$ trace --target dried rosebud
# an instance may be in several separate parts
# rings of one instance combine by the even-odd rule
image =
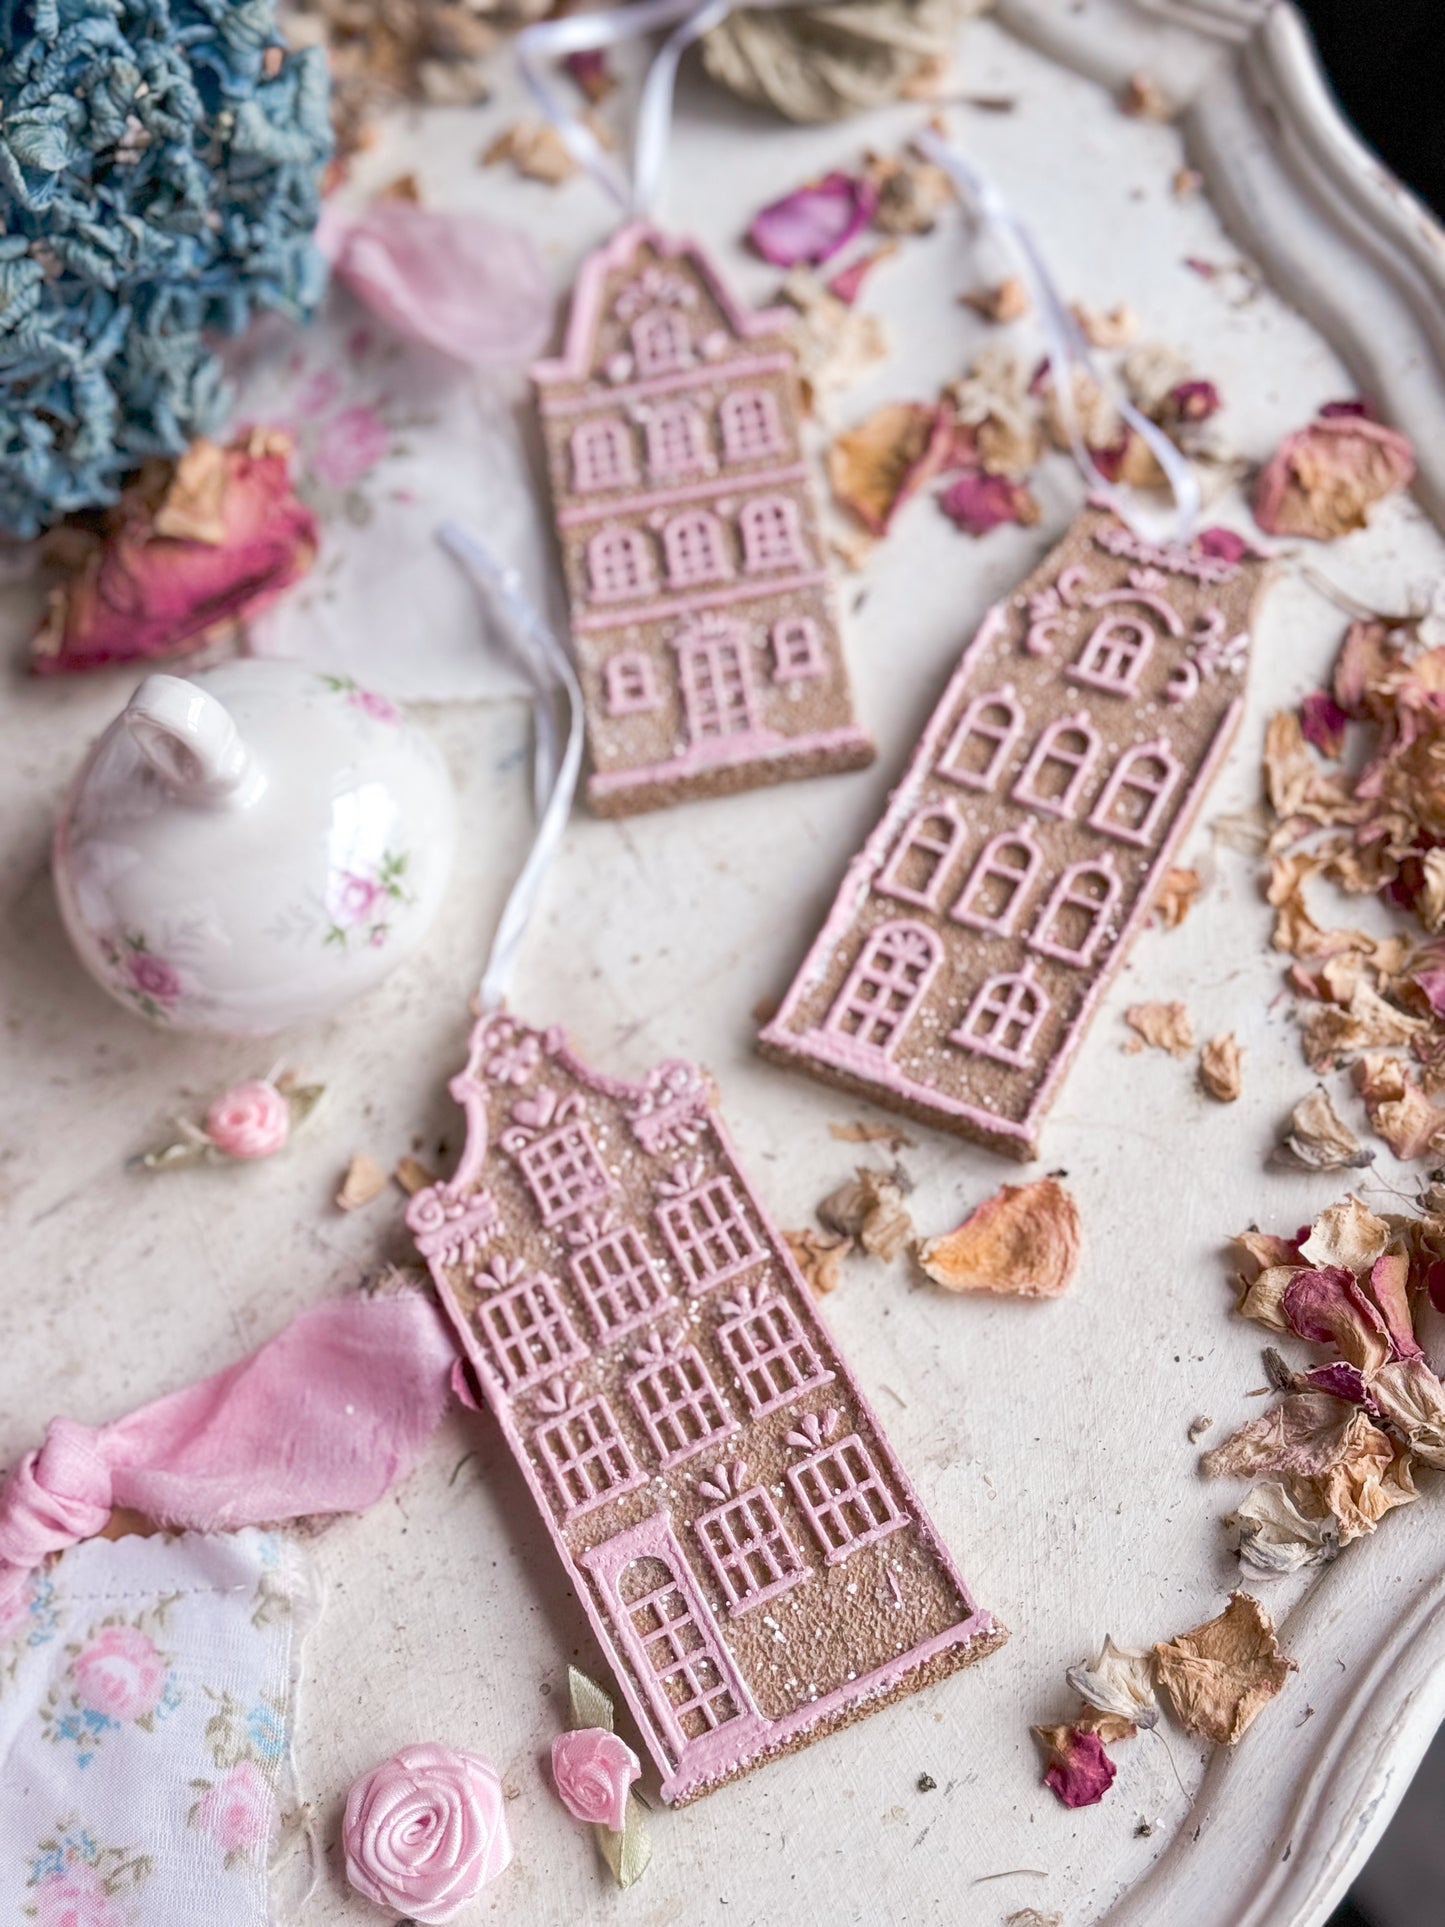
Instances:
[[[1368,509],[1380,499],[1409,485],[1416,471],[1412,446],[1404,434],[1362,417],[1322,417],[1287,436],[1258,476],[1252,505],[1256,521],[1267,533],[1330,540],[1366,525]]]
[[[957,1292],[980,1291],[1028,1297],[1054,1297],[1065,1291],[1077,1268],[1081,1245],[1080,1218],[1076,1201],[1057,1179],[1048,1177],[1023,1186],[1006,1185],[974,1209],[954,1231],[920,1245],[916,1256],[926,1274],[946,1289]]]
[[[255,430],[226,448],[198,440],[176,464],[155,465],[142,472],[107,517],[106,533],[84,543],[75,571],[52,593],[46,617],[32,644],[32,667],[36,674],[57,674],[172,656],[198,647],[216,627],[260,610],[310,569],[318,547],[316,518],[290,491],[288,438],[273,431]]]

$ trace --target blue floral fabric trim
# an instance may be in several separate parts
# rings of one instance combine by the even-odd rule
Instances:
[[[237,334],[259,308],[305,317],[323,292],[326,268],[311,239],[318,213],[321,171],[331,152],[328,79],[321,51],[281,52],[273,0],[0,0],[0,530],[27,537],[72,510],[114,501],[121,479],[149,454],[178,454],[196,434],[215,432],[224,422],[229,399],[208,334]]]

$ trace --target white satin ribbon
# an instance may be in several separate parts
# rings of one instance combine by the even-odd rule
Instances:
[[[1139,515],[1126,494],[1101,473],[1081,433],[1075,408],[1073,375],[1083,371],[1106,393],[1110,387],[1094,360],[1078,322],[1058,290],[1037,241],[990,180],[932,130],[926,130],[914,140],[919,151],[942,168],[965,195],[981,219],[1013,245],[1045,337],[1059,412],[1076,462],[1092,494],[1103,497],[1121,518],[1141,532]],[[1179,540],[1188,540],[1201,508],[1200,485],[1191,465],[1165,433],[1121,394],[1113,397],[1122,419],[1142,438],[1153,453],[1173,492]]]
[[[527,596],[518,572],[501,561],[482,541],[456,524],[446,522],[437,531],[438,540],[454,556],[484,596],[498,605],[505,620],[500,628],[505,647],[533,684],[534,753],[533,770],[534,803],[538,818],[532,846],[508,896],[491,945],[478,992],[479,1010],[485,1012],[503,1005],[523,940],[537,907],[543,885],[560,846],[576,788],[583,746],[583,707],[580,687],[569,655]],[[558,732],[555,704],[559,692],[565,695],[569,715],[564,739]]]

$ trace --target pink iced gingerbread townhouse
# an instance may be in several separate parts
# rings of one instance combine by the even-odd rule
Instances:
[[[467,1146],[455,1178],[415,1196],[407,1216],[494,1412],[661,1774],[663,1798],[680,1803],[973,1661],[1002,1641],[1004,1631],[973,1600],[740,1166],[703,1075],[687,1063],[662,1064],[641,1085],[605,1078],[581,1064],[557,1030],[538,1032],[496,1015],[476,1027],[468,1065],[451,1087],[468,1112]]]
[[[534,367],[587,718],[589,804],[603,815],[635,812],[687,796],[714,794],[868,763],[873,746],[855,722],[815,499],[800,441],[801,411],[789,310],[748,311],[737,302],[699,247],[634,223],[586,261],[579,275],[562,356]]]

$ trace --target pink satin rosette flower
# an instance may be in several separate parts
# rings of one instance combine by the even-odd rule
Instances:
[[[291,1113],[286,1097],[271,1083],[255,1079],[241,1084],[214,1099],[206,1114],[205,1131],[212,1144],[227,1156],[241,1161],[267,1158],[284,1148],[290,1135]]]
[[[427,1927],[448,1922],[510,1863],[513,1850],[505,1819],[501,1781],[496,1769],[486,1760],[433,1742],[406,1747],[354,1783],[348,1796],[343,1829],[347,1876],[354,1889],[373,1903]]]
[[[561,1800],[574,1819],[622,1833],[630,1785],[640,1776],[640,1764],[633,1750],[614,1733],[603,1728],[585,1728],[565,1732],[554,1737],[551,1756],[554,1781]]]

